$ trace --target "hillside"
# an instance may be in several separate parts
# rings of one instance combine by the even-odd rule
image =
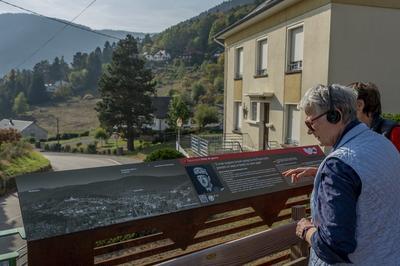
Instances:
[[[64,24],[49,20],[35,15],[27,14],[0,14],[0,76],[2,76],[10,70],[21,63],[52,36],[62,28]],[[102,47],[106,41],[112,42],[116,42],[117,40],[105,37],[75,28],[67,27],[64,31],[60,33],[43,49],[27,62],[20,68],[30,69],[39,61],[47,59],[51,61],[57,56],[64,56],[65,62],[71,62],[73,55],[77,52],[89,52],[94,50],[97,46]],[[122,31],[108,30],[100,30],[100,32],[120,38],[124,38],[127,34],[131,34],[136,37],[144,37],[145,33],[138,33]]]
[[[38,124],[49,132],[50,137],[56,135],[56,118],[59,118],[59,129],[61,133],[72,132],[81,132],[99,127],[100,124],[97,117],[97,113],[94,109],[98,99],[85,100],[74,98],[66,102],[55,104],[37,107],[32,111],[29,114],[36,119]]]
[[[238,6],[245,5],[253,4],[256,2],[260,2],[262,1],[248,0],[232,0],[230,1],[225,1],[222,3],[206,11],[201,13],[198,17],[199,17],[215,13],[224,12],[226,12]]]

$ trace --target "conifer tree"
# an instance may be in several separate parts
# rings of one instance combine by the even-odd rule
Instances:
[[[134,140],[138,135],[143,125],[152,123],[152,107],[151,98],[155,93],[155,83],[152,81],[153,77],[151,70],[145,68],[145,61],[139,58],[138,53],[137,43],[134,37],[129,35],[124,39],[119,41],[113,53],[112,60],[100,78],[99,87],[100,93],[102,100],[97,105],[98,116],[103,128],[112,129],[117,129],[123,132],[127,140],[127,147],[129,151],[134,150]]]

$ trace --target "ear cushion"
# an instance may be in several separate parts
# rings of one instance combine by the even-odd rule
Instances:
[[[338,123],[341,119],[341,115],[339,111],[335,110],[330,110],[330,112],[329,110],[327,114],[326,118],[327,116],[327,121],[333,124],[334,124]]]

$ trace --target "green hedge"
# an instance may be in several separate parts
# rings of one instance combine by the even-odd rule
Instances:
[[[399,123],[400,123],[400,114],[384,113],[383,116],[384,118],[396,121]]]
[[[169,148],[166,148],[162,149],[156,150],[151,153],[145,158],[144,162],[149,162],[161,160],[175,159],[180,158],[184,158],[185,156],[181,153],[173,149]]]

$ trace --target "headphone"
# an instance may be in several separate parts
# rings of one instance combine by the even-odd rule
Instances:
[[[326,116],[328,122],[333,124],[337,124],[341,119],[341,113],[335,109],[333,102],[332,93],[332,89],[331,85],[328,86],[328,90],[329,98],[330,108],[327,113]]]

